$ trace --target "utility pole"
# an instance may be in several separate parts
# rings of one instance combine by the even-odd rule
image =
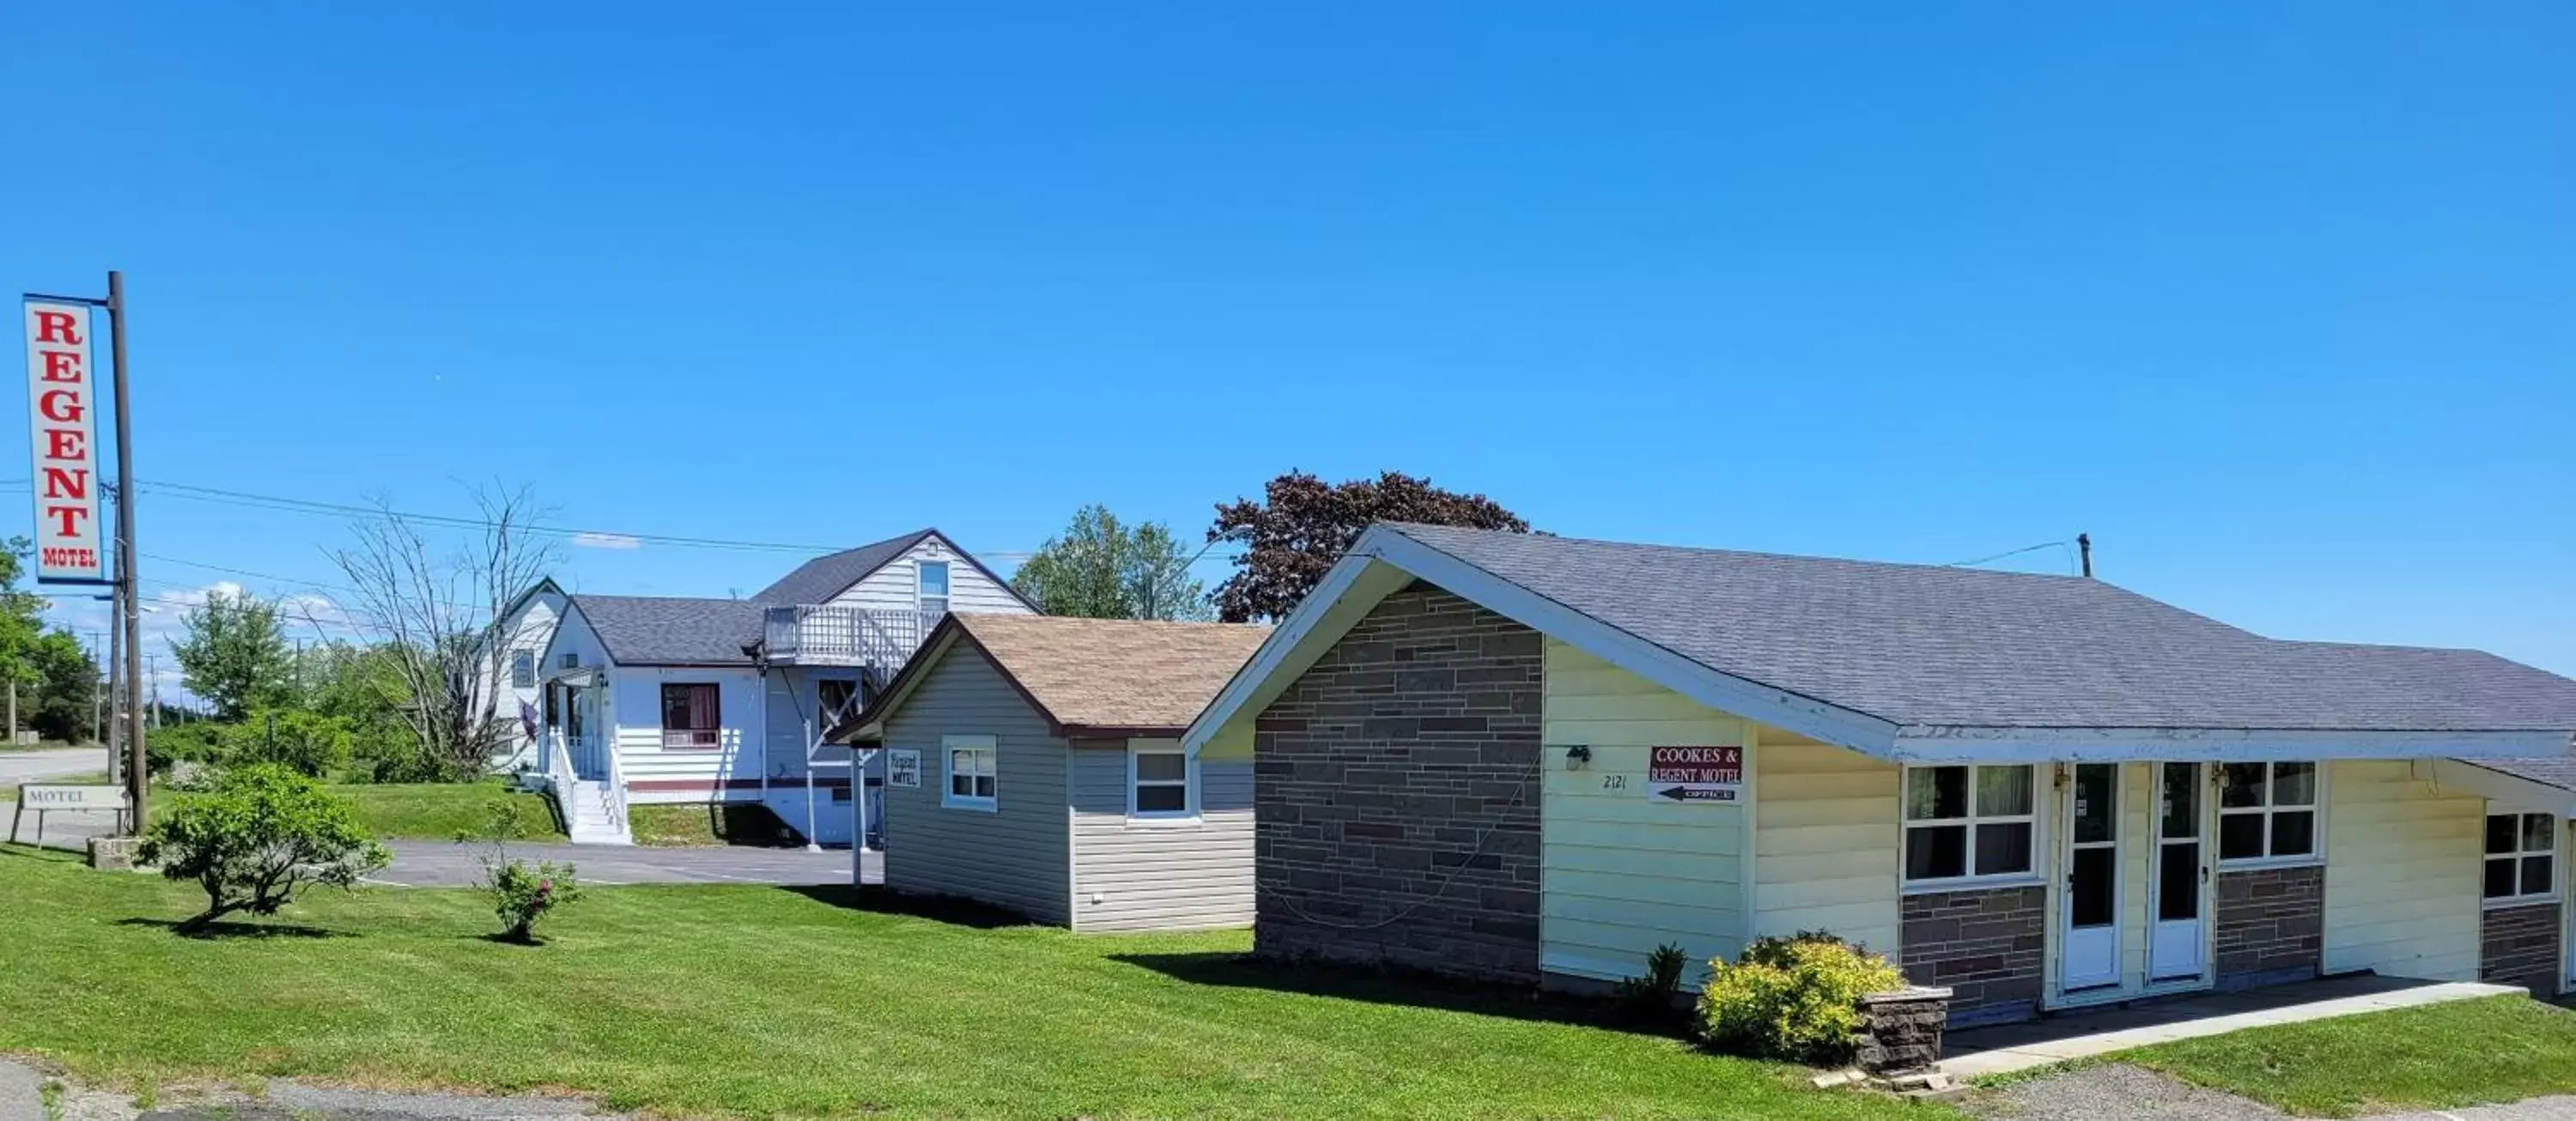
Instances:
[[[118,580],[123,593],[122,616],[124,671],[129,692],[126,719],[127,780],[130,793],[130,827],[138,836],[148,818],[148,772],[142,710],[139,693],[141,668],[139,586],[136,562],[135,487],[130,420],[130,386],[126,328],[127,322],[121,272],[113,269],[108,273],[108,309],[111,325],[117,477]]]
[[[107,660],[104,670],[107,682],[100,735],[108,750],[110,775],[131,787],[126,756],[122,749],[124,728],[119,720],[121,700],[121,668],[122,626],[112,626],[108,633]],[[122,612],[124,591],[121,584],[113,588],[109,598],[112,612]]]
[[[150,687],[151,718],[150,727],[154,729],[161,727],[163,722],[158,690],[157,654],[147,656]]]
[[[94,710],[93,733],[98,743],[105,744],[108,740],[104,715],[105,680],[103,664],[97,661],[100,653],[105,647],[104,634],[94,629],[93,640],[90,650],[94,665],[102,672],[94,675],[93,704]],[[116,756],[111,752],[109,761],[110,765],[108,773],[112,776],[118,773]]]

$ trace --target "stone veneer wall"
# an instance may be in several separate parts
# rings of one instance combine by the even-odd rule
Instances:
[[[1541,884],[1539,759],[1542,645],[1539,633],[1430,585],[1418,582],[1384,600],[1255,718],[1256,953],[1380,963],[1483,978],[1533,982],[1539,979]]]
[[[2561,978],[2560,903],[2549,902],[2488,909],[2482,913],[2480,979],[2486,982],[2524,986],[2543,999],[2556,999]]]
[[[2221,872],[2216,883],[2213,936],[2217,988],[2238,989],[2312,978],[2321,972],[2325,868],[2313,866]]]
[[[1900,966],[1911,984],[1953,989],[1948,1018],[1952,1027],[2006,1022],[2036,1017],[2043,986],[2043,959],[2046,941],[2046,890],[2037,886],[1909,895],[1903,899]]]

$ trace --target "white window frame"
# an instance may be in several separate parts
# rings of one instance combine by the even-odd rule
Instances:
[[[2281,760],[2253,764],[2265,767],[2264,800],[2261,806],[2231,808],[2225,805],[2225,774],[2228,763],[2213,764],[2209,769],[2212,784],[2208,796],[2216,806],[2217,820],[2209,841],[2217,870],[2234,870],[2302,867],[2326,864],[2327,840],[2327,765],[2324,761]],[[2312,821],[2309,853],[2286,856],[2271,855],[2273,817],[2283,811],[2309,813]],[[2223,855],[2225,827],[2228,818],[2262,815],[2265,856],[2230,858]],[[2312,801],[2302,804],[2281,804],[2274,800],[2279,787],[2277,768],[2285,764],[2308,764],[2312,769]]]
[[[1199,790],[1199,767],[1177,740],[1133,740],[1128,742],[1126,785],[1128,819],[1139,822],[1196,822],[1200,815]],[[1184,761],[1184,776],[1178,784],[1184,791],[1184,807],[1175,811],[1148,811],[1139,809],[1137,793],[1140,783],[1138,760],[1141,755],[1179,755]],[[1176,785],[1167,780],[1158,780],[1150,785],[1166,787]]]
[[[2564,879],[2563,870],[2560,866],[2560,835],[2564,828],[2556,814],[2496,809],[2491,806],[2486,818],[2511,817],[2515,819],[2516,846],[2522,845],[2524,818],[2541,817],[2549,822],[2549,846],[2544,849],[2517,848],[2509,853],[2485,852],[2483,827],[2481,834],[2480,884],[2482,907],[2491,908],[2515,907],[2557,902],[2561,896],[2560,886]],[[2490,897],[2485,895],[2484,876],[2487,865],[2498,860],[2513,860],[2516,884],[2520,886],[2522,862],[2529,857],[2549,857],[2551,862],[2549,888],[2544,893]]]
[[[528,648],[516,648],[511,653],[509,672],[509,687],[515,690],[536,688],[540,684],[538,652]],[[526,683],[521,683],[523,677]]]
[[[1901,771],[1898,795],[1900,835],[1897,850],[1897,871],[1902,894],[1921,894],[2005,886],[2025,886],[2045,883],[2048,848],[2045,809],[2049,796],[2048,776],[2039,764],[2017,763],[1987,764],[1910,764]],[[1906,875],[1908,843],[1915,828],[1965,827],[1963,876],[1914,879]],[[1961,818],[1908,818],[1906,804],[1913,774],[1919,771],[1936,771],[1954,767],[1967,770],[1967,814]],[[1976,873],[1976,847],[1979,825],[2026,824],[2030,826],[2029,868],[2024,871],[1980,875]],[[1981,815],[1977,804],[1978,770],[1997,768],[2022,768],[2031,774],[2031,812],[2015,815]]]
[[[998,746],[996,737],[989,735],[944,735],[941,739],[942,776],[941,803],[943,808],[996,813],[998,806]],[[994,793],[989,796],[960,795],[955,792],[955,783],[957,756],[962,752],[980,752],[992,761]]]
[[[931,612],[926,605],[929,600],[935,598],[940,602],[940,613],[953,612],[954,592],[954,567],[948,560],[917,560],[915,564],[916,588],[916,610],[924,615]],[[927,568],[934,565],[942,568],[944,593],[936,597],[927,596],[924,575]]]

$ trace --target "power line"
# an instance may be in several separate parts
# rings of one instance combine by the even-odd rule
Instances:
[[[2071,542],[2064,540],[2054,540],[2039,543],[1980,558],[1950,563],[1942,567],[1973,567],[2016,556],[2052,548],[2063,550],[2071,571],[2075,568]]]

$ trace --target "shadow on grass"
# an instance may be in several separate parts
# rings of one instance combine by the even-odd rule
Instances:
[[[782,885],[782,889],[830,906],[869,913],[918,918],[975,929],[992,929],[1036,925],[1024,915],[988,904],[958,897],[893,892],[881,886],[860,887],[843,884]]]
[[[264,939],[282,938],[315,939],[353,938],[359,936],[353,933],[297,924],[271,924],[244,922],[218,921],[194,930],[184,929],[184,921],[134,917],[116,921],[119,926],[161,928],[181,937],[203,940]]]
[[[1243,953],[1199,952],[1112,954],[1110,960],[1142,967],[1186,983],[1341,999],[1578,1026],[1678,1039],[1685,1033],[1677,1017],[1669,1021],[1638,1017],[1606,999],[1539,991],[1529,986],[1464,980],[1391,967],[1376,968],[1333,963],[1271,959]]]

